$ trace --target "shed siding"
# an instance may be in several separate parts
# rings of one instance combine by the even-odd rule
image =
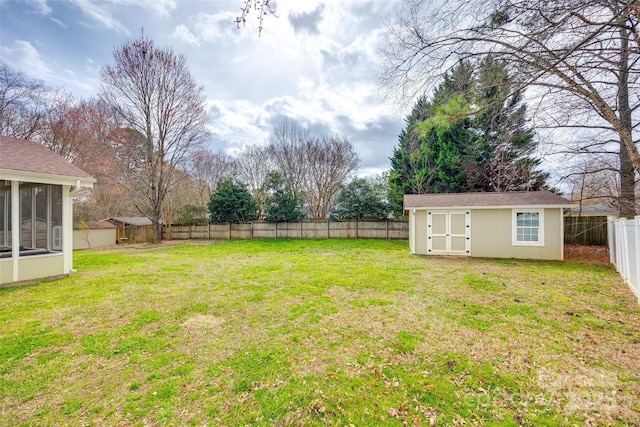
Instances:
[[[527,259],[558,260],[563,259],[563,225],[562,208],[550,208],[544,209],[544,246],[514,246],[512,242],[512,208],[503,209],[471,209],[470,230],[471,243],[470,256],[477,257],[513,258]],[[417,210],[409,214],[415,216],[415,225],[410,232],[410,247],[413,254],[427,255],[427,210]]]
[[[428,254],[427,239],[427,212],[420,210],[415,212],[415,228],[414,233],[415,245],[414,247],[415,249],[414,254]]]
[[[562,209],[548,208],[544,210],[544,246],[513,246],[512,241],[512,209],[500,209],[472,210],[471,219],[471,256],[480,257],[513,258],[549,260],[559,260],[563,258],[562,230]]]

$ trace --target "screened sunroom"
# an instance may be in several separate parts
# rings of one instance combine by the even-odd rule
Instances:
[[[91,187],[95,180],[75,166],[42,145],[35,142],[0,136],[0,285],[31,281],[68,274],[72,267],[72,193],[82,187]]]

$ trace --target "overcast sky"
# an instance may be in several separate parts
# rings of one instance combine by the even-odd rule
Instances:
[[[160,46],[171,46],[175,52],[183,54],[198,83],[205,87],[209,105],[209,121],[212,132],[211,149],[232,152],[247,144],[263,143],[274,125],[286,118],[293,119],[317,134],[338,134],[347,136],[356,147],[361,159],[359,175],[379,173],[389,168],[389,160],[404,122],[397,108],[381,101],[376,84],[378,69],[377,52],[381,42],[384,23],[396,16],[398,0],[303,0],[280,0],[273,3],[279,17],[266,17],[262,34],[258,36],[256,12],[250,14],[245,28],[238,30],[234,22],[244,1],[234,0],[0,0],[0,56],[14,67],[77,96],[91,96],[97,93],[100,67],[113,62],[113,50],[124,42],[139,36],[141,29]]]

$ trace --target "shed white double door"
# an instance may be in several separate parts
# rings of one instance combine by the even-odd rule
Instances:
[[[459,211],[431,210],[427,212],[427,249],[429,254],[437,254],[470,255],[470,211]]]

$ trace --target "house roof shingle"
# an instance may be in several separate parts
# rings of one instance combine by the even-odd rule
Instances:
[[[404,195],[404,209],[417,208],[468,208],[477,207],[481,208],[504,207],[545,206],[570,207],[574,204],[562,197],[548,191],[522,191],[520,192],[489,192],[467,193],[453,193],[410,195]]]
[[[58,176],[93,181],[93,178],[88,174],[55,153],[40,143],[4,136],[0,136],[0,169],[15,171]]]

